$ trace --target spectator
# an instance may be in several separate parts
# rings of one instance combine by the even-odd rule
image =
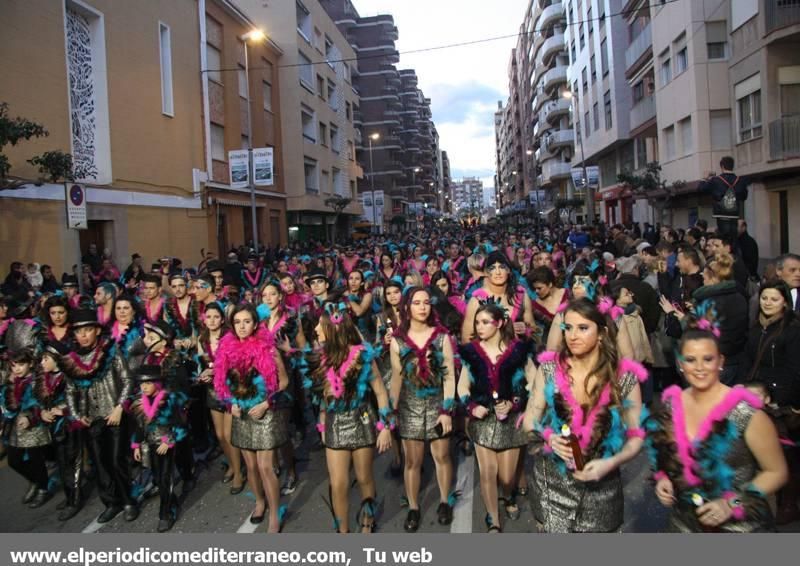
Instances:
[[[708,172],[705,180],[699,183],[699,190],[710,194],[713,201],[713,216],[717,221],[717,234],[726,235],[734,242],[738,234],[738,221],[742,216],[744,203],[748,195],[748,180],[738,176],[733,172],[734,164],[734,158],[727,156],[721,159],[719,163],[722,172],[718,175]]]
[[[748,271],[740,257],[734,255],[734,240],[727,234],[714,234],[709,236],[707,243],[707,259],[710,261],[712,257],[724,253],[734,256],[734,263],[733,268],[734,278],[742,293],[747,296]]]
[[[54,274],[50,265],[45,264],[41,266],[40,270],[43,282],[41,288],[41,293],[53,293],[59,290],[60,286],[57,279]]]
[[[757,242],[748,232],[747,222],[743,220],[739,220],[738,234],[738,238],[737,242],[740,255],[750,277],[758,277],[759,254],[759,250]]]
[[[661,313],[658,296],[653,287],[639,278],[639,273],[642,262],[636,255],[628,258],[623,258],[617,261],[616,265],[619,275],[617,279],[610,282],[612,292],[621,287],[627,288],[631,292],[633,301],[641,310],[641,317],[645,330],[649,334],[656,331]]]
[[[88,251],[82,258],[82,263],[85,265],[89,265],[91,270],[93,274],[98,274],[102,266],[102,258],[98,252],[97,245],[93,243],[89,245]]]

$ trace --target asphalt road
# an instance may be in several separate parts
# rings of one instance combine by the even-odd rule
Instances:
[[[41,508],[30,510],[20,502],[27,483],[3,461],[0,467],[0,532],[154,532],[158,521],[158,497],[144,500],[139,518],[131,523],[125,522],[121,515],[105,525],[96,524],[95,519],[104,509],[95,492],[91,492],[83,509],[71,521],[58,522],[56,506],[63,498],[60,492]],[[266,532],[266,522],[256,526],[248,522],[254,506],[254,497],[247,489],[235,497],[229,493],[229,484],[222,484],[221,458],[205,466],[198,466],[197,486],[183,501],[173,533],[203,533]],[[465,457],[459,453],[457,457],[456,487],[463,492],[454,511],[454,523],[446,528],[435,521],[438,496],[432,459],[426,458],[420,501],[422,514],[420,533],[457,532],[485,532],[484,517],[486,513],[479,492],[477,463],[474,457]],[[282,504],[289,506],[283,532],[332,532],[332,517],[322,498],[328,494],[327,474],[323,450],[313,451],[307,442],[298,448],[300,483],[294,494],[282,497]],[[647,480],[648,472],[645,456],[641,455],[624,468],[625,492],[625,515],[624,532],[659,532],[665,529],[667,513],[655,499]],[[402,505],[402,480],[389,474],[390,455],[378,456],[375,463],[375,475],[378,488],[378,532],[402,533],[407,510]],[[515,521],[504,519],[504,531],[509,532],[536,532],[529,501],[523,499],[520,503],[521,517]],[[361,501],[357,487],[352,487],[350,500],[351,528],[355,525],[353,518]],[[800,533],[800,521],[780,530]],[[529,455],[526,466],[530,472],[533,459]]]

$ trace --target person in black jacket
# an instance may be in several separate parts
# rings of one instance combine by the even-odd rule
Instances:
[[[735,240],[726,234],[713,234],[708,237],[707,244],[707,260],[711,261],[713,257],[722,254],[728,254],[732,256],[734,260],[733,269],[733,279],[739,287],[741,292],[746,295],[747,283],[749,276],[748,270],[741,258],[734,254],[734,244]]]
[[[616,266],[620,273],[617,279],[609,283],[612,290],[623,287],[628,289],[633,295],[634,303],[642,309],[641,316],[647,335],[657,330],[661,312],[658,295],[651,285],[641,280],[638,274],[641,264],[637,256],[617,260]]]
[[[747,232],[747,223],[743,220],[739,220],[738,240],[737,241],[739,252],[743,262],[751,277],[758,277],[759,251],[758,244],[754,238]]]
[[[800,492],[800,457],[797,446],[800,436],[798,417],[800,411],[800,320],[792,309],[790,289],[782,280],[776,280],[762,284],[759,294],[759,312],[757,321],[751,327],[742,357],[742,381],[764,383],[769,391],[769,399],[776,415],[790,440],[795,443],[795,447],[785,450],[790,470],[790,483],[779,493],[776,523],[783,524],[800,519],[800,512],[797,503]]]
[[[726,234],[735,241],[738,230],[738,220],[743,214],[743,204],[748,195],[748,179],[737,176],[733,171],[734,165],[734,158],[727,156],[721,159],[719,164],[722,171],[719,175],[715,175],[710,171],[705,180],[700,182],[698,186],[700,191],[710,193],[713,200],[713,216],[717,221],[717,233]]]

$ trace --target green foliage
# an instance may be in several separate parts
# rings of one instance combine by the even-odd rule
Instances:
[[[6,144],[16,145],[21,140],[28,140],[34,137],[41,137],[50,135],[42,125],[21,117],[10,118],[8,112],[8,105],[5,101],[0,104],[0,152]]]
[[[40,156],[35,156],[27,162],[38,167],[40,173],[46,181],[55,183],[64,180],[72,181],[74,179],[73,170],[73,160],[70,154],[59,151],[49,151]]]

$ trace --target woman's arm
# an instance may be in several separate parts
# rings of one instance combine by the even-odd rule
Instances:
[[[390,354],[392,373],[390,384],[389,398],[394,408],[396,408],[401,390],[402,385],[401,364],[399,346],[396,340],[393,338],[390,344]]]
[[[767,414],[762,411],[757,411],[751,418],[744,435],[745,443],[758,463],[760,471],[753,479],[751,484],[764,494],[769,495],[778,491],[788,480],[788,467],[779,440],[777,430]]]
[[[560,351],[563,340],[563,331],[561,327],[564,320],[562,313],[557,313],[554,318],[549,330],[546,345],[546,350],[551,351]]]
[[[443,396],[445,401],[449,399],[455,401],[456,386],[454,354],[451,342],[448,334],[443,341],[443,354],[444,358],[445,374],[443,377]]]
[[[523,429],[529,432],[533,431],[536,423],[540,422],[546,406],[545,395],[544,397],[545,377],[541,366],[533,372],[529,373],[526,367],[526,374],[528,377],[528,387],[530,392],[523,422]]]
[[[478,300],[473,296],[468,303],[462,324],[461,335],[461,343],[466,344],[471,340],[474,328],[474,320],[478,305]]]
[[[527,293],[523,295],[523,305],[524,309],[523,314],[523,319],[526,324],[531,330],[535,329],[536,324],[533,313],[532,303],[530,298]]]
[[[389,399],[388,395],[376,363],[372,362],[371,364],[372,368],[372,374],[373,376],[370,384],[377,400],[379,410],[384,409],[389,407]]]
[[[469,398],[471,390],[471,386],[468,369],[467,369],[466,365],[462,365],[460,376],[457,385],[457,390],[458,398],[460,399]]]
[[[288,387],[289,381],[287,373],[279,350],[276,348],[273,353],[273,357],[275,361],[278,373],[279,385],[279,391],[283,391]]]
[[[356,301],[350,301],[350,306],[356,316],[360,317],[366,312],[370,310],[372,302],[372,293],[365,293],[363,297],[360,302]]]

